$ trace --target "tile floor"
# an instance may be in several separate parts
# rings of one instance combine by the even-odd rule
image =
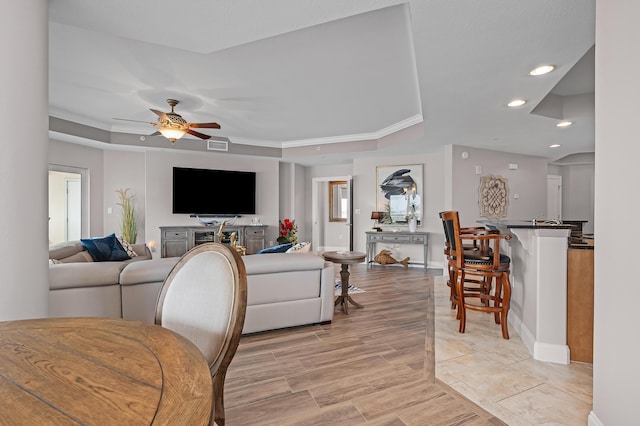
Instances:
[[[455,311],[450,309],[449,290],[443,277],[437,277],[435,284],[435,343],[436,377],[511,426],[528,425],[585,425],[592,405],[592,364],[574,363],[563,365],[533,360],[515,330],[509,328],[510,340],[504,340],[501,335],[500,326],[495,324],[492,315],[473,311],[468,314],[465,334],[458,333],[458,322],[455,318]]]

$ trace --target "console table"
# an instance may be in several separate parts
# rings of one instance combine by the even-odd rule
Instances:
[[[176,226],[160,227],[161,233],[161,257],[177,257],[181,256],[197,245],[209,242],[216,242],[229,243],[229,237],[233,232],[237,232],[237,243],[246,247],[246,254],[254,254],[265,247],[265,233],[266,225],[226,225],[223,230],[225,237],[223,241],[219,241],[217,235],[220,226]]]
[[[405,231],[395,232],[381,231],[383,232],[369,231],[366,234],[366,254],[367,266],[374,261],[376,247],[376,243],[395,244],[419,244],[423,246],[423,253],[424,269],[427,269],[428,249],[428,232],[411,232]]]

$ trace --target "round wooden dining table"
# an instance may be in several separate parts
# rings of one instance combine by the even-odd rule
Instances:
[[[146,425],[157,424],[204,425],[209,423],[212,410],[212,380],[208,364],[201,352],[191,342],[174,332],[153,324],[118,319],[84,318],[53,318],[0,322],[0,424],[42,424]]]

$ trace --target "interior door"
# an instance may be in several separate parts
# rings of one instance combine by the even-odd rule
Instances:
[[[352,220],[353,216],[353,181],[350,177],[347,181],[348,190],[347,207],[347,211],[348,213],[346,225],[348,226],[348,239],[349,239],[348,243],[349,251],[353,251],[353,224]]]
[[[79,176],[78,178],[65,180],[66,186],[66,201],[65,205],[66,209],[65,214],[65,231],[66,241],[72,241],[81,239],[81,204],[82,200],[81,193],[81,182]]]
[[[557,175],[548,175],[547,180],[547,219],[562,219],[562,177]]]
[[[352,222],[353,214],[353,193],[352,176],[335,176],[331,177],[312,178],[312,243],[315,251],[353,250],[353,226]],[[329,183],[333,181],[347,181],[347,221],[335,222],[329,222]]]
[[[88,170],[69,166],[49,164],[48,177],[48,199],[49,245],[55,244],[67,241],[77,240],[89,237],[89,219]]]

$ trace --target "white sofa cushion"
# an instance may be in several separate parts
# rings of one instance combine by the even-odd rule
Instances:
[[[301,254],[295,254],[296,258],[292,259],[293,254],[281,253],[274,253],[270,254],[250,255],[243,257],[248,276],[255,274],[260,274],[287,271],[303,271],[312,269],[316,269],[320,270],[324,267],[325,263],[324,259],[317,255],[309,253]]]
[[[248,305],[255,305],[278,302],[316,298],[320,298],[320,268],[315,270],[297,271],[282,271],[275,273],[270,273],[247,275],[248,291],[248,296],[247,301]]]
[[[128,264],[124,262],[86,262],[72,264],[66,263],[49,265],[49,286],[50,290],[55,290],[73,288],[79,288],[94,287],[112,285],[118,285],[121,270]]]
[[[120,275],[120,284],[126,286],[152,282],[162,282],[168,275],[171,270],[180,258],[178,257],[171,257],[167,258],[154,259],[152,262],[133,262],[123,269]]]

